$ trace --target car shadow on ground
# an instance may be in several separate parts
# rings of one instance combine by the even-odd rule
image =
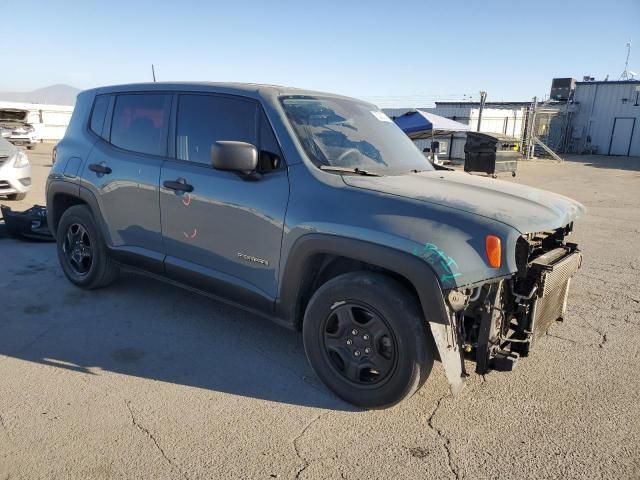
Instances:
[[[567,162],[576,163],[581,163],[587,166],[595,168],[636,171],[640,171],[640,157],[618,156],[594,155],[580,155],[578,156],[568,155],[563,159]]]
[[[125,272],[115,285],[99,290],[87,291],[76,288],[64,278],[55,258],[55,244],[22,243],[0,237],[0,250],[11,256],[9,245],[31,249],[28,261],[13,261],[0,272],[0,287],[13,293],[4,300],[3,311],[0,315],[0,355],[94,376],[104,375],[109,372],[271,401],[344,411],[358,410],[340,400],[321,384],[308,365],[303,349],[301,335],[274,324],[268,320],[156,280]]]

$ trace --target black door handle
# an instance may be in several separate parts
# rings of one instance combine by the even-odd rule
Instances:
[[[109,167],[105,165],[101,164],[90,164],[88,167],[90,170],[100,174],[108,174],[112,173],[112,169]]]
[[[173,181],[164,181],[163,184],[164,187],[175,191],[188,192],[192,192],[194,188],[192,185],[186,183],[186,180],[182,178],[178,178],[177,180]]]

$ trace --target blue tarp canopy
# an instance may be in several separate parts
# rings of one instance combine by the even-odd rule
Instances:
[[[417,138],[456,132],[469,131],[470,127],[464,124],[438,115],[421,110],[415,110],[404,114],[394,119],[394,121],[406,134],[412,138]]]

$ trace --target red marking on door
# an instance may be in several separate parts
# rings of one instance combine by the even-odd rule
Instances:
[[[194,232],[190,234],[186,232],[183,232],[183,235],[186,237],[184,238],[193,239],[197,236],[197,228],[194,228],[193,231]]]

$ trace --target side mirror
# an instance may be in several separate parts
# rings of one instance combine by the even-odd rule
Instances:
[[[217,141],[212,145],[211,152],[211,161],[214,168],[221,170],[238,172],[246,175],[250,174],[256,170],[258,165],[258,152],[256,147],[249,143],[237,141]]]

